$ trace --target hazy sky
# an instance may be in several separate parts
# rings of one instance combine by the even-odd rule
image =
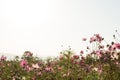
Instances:
[[[0,0],[0,52],[7,53],[4,55],[19,55],[23,54],[24,51],[29,50],[34,53],[40,56],[46,57],[47,56],[54,56],[58,55],[59,51],[69,46],[77,53],[82,49],[80,48],[84,45],[81,41],[81,38],[91,36],[96,33],[99,33],[105,37],[109,42],[111,39],[115,29],[120,29],[120,0]],[[60,46],[63,45],[63,48]]]

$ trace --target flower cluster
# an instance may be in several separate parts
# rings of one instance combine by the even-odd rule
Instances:
[[[48,58],[45,60],[39,58],[32,55],[34,54],[29,51],[25,51],[22,57],[20,59],[17,55],[14,60],[7,60],[7,57],[5,56],[1,56],[0,59],[0,80],[120,80],[120,43],[116,42],[112,42],[111,44],[104,45],[101,43],[105,40],[98,34],[96,34],[90,38],[89,41],[92,46],[93,44],[91,43],[93,43],[97,44],[95,49],[92,49],[92,52],[90,49],[92,48],[89,46],[87,46],[87,50],[89,50],[90,50],[89,53],[85,50],[81,50],[78,56],[77,54],[76,54],[70,49],[62,51],[61,51],[59,56],[55,58]],[[83,41],[87,41],[87,39],[83,37]],[[87,54],[85,57],[84,54]]]

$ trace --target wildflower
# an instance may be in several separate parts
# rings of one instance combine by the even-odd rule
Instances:
[[[90,38],[90,43],[95,42],[93,41],[97,41],[101,43],[101,41],[104,39],[98,34],[94,34],[94,36]]]
[[[6,60],[6,56],[4,56],[2,55],[0,59],[1,61],[5,61]]]
[[[104,39],[98,34],[95,34],[95,36],[98,42],[100,42]]]
[[[84,53],[82,49],[80,52],[82,55]]]
[[[25,57],[30,57],[34,54],[29,51],[25,51],[25,53],[24,51]]]
[[[46,67],[45,70],[46,72],[50,72],[51,71],[51,67]]]
[[[79,59],[79,56],[78,55],[74,55],[73,58],[75,59]]]
[[[37,64],[32,64],[32,67],[38,69],[39,67],[39,65]]]
[[[105,47],[100,45],[98,47],[99,49],[103,49]]]
[[[29,71],[28,72],[32,70],[29,65],[26,65],[25,70]]]
[[[101,55],[102,51],[101,50],[97,50],[99,51],[96,51],[97,56],[99,57],[103,56]]]
[[[120,49],[120,43],[114,43],[112,46],[113,48]]]
[[[90,43],[94,42],[95,40],[96,42],[96,38],[94,36],[90,38]]]
[[[27,61],[25,60],[21,60],[20,65],[21,67],[25,67],[27,65]]]

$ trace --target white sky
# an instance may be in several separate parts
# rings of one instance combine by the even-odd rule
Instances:
[[[120,1],[118,0],[0,0],[0,52],[7,53],[4,55],[22,55],[24,51],[29,50],[34,53],[42,57],[53,56],[57,56],[59,52],[60,51],[64,48],[71,46],[71,47],[75,52],[79,53],[79,52],[84,44],[82,44],[81,39],[84,37],[92,36],[93,34],[98,33],[102,34],[108,41],[111,39],[115,29],[119,29],[120,25]],[[63,48],[60,46],[63,45]]]

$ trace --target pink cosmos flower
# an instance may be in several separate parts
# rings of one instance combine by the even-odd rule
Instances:
[[[29,65],[26,65],[25,70],[29,71],[28,72],[32,70]]]
[[[98,42],[100,42],[104,39],[98,34],[95,34],[96,38]]]
[[[29,51],[25,51],[24,53],[26,57],[30,57],[34,54]]]
[[[79,55],[74,55],[73,58],[75,59],[79,59]]]
[[[94,36],[90,38],[90,43],[95,42],[93,41],[97,41],[101,43],[101,41],[104,39],[98,34],[94,34]]]
[[[46,66],[45,71],[50,72],[51,71],[51,67],[47,67]]]
[[[0,59],[1,61],[5,61],[6,60],[6,56],[4,56],[2,55]]]
[[[21,67],[25,67],[27,65],[27,61],[25,60],[21,60],[20,65]]]
[[[84,53],[82,49],[80,52],[82,55]]]
[[[113,48],[120,49],[120,43],[114,43],[112,46]]]
[[[96,51],[97,56],[99,57],[103,56],[101,55],[102,51],[101,50],[97,50],[99,51]]]
[[[90,38],[90,43],[94,42],[95,40],[96,42],[96,38],[94,36]]]
[[[39,67],[39,65],[37,64],[32,64],[32,67],[38,69]]]

